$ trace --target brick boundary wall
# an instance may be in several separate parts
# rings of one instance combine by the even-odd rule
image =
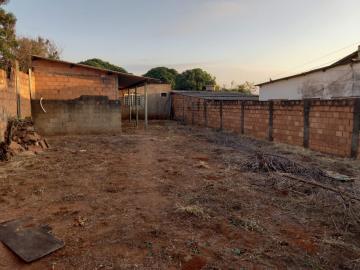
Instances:
[[[172,93],[172,103],[171,114],[173,119],[184,123],[212,128],[220,130],[225,130],[251,136],[260,139],[308,148],[315,151],[343,157],[360,158],[360,99],[306,100],[290,101],[286,100],[276,101],[238,101],[207,99],[176,93]]]
[[[31,88],[34,88],[34,80],[33,75],[31,81],[29,81],[29,75],[19,71],[12,69],[9,75],[4,71],[0,69],[0,141],[4,141],[4,134],[7,127],[7,122],[9,118],[24,118],[31,117],[30,88],[30,82],[31,84]]]

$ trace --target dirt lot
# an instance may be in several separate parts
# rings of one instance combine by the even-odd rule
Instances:
[[[360,170],[360,162],[341,159],[331,159],[323,155],[296,148],[275,145],[229,134],[181,125],[174,122],[154,122],[148,131],[128,129],[121,135],[56,137],[48,138],[52,148],[40,155],[17,157],[8,162],[0,164],[0,222],[25,216],[33,216],[35,224],[50,224],[55,236],[65,241],[66,247],[30,265],[24,264],[0,243],[0,269],[360,269],[360,224],[357,215],[358,205],[353,201],[344,199],[332,192],[283,179],[274,174],[245,171],[243,165],[257,150],[284,156],[305,165],[330,170],[357,177]],[[359,183],[357,178],[353,184],[322,180],[322,184],[357,192]]]

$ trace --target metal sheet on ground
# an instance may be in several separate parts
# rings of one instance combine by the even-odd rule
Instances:
[[[19,219],[5,222],[0,224],[0,241],[23,260],[28,263],[35,261],[63,247],[64,243],[60,240],[56,239],[50,232],[51,228],[47,226],[40,227],[33,224],[31,218],[24,219]]]

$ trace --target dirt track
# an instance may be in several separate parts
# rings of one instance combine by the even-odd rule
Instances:
[[[128,129],[122,135],[55,137],[49,138],[52,149],[33,157],[16,157],[11,161],[0,165],[0,222],[24,216],[33,216],[35,224],[50,224],[55,235],[67,243],[64,248],[30,265],[25,265],[0,243],[0,269],[242,269],[326,269],[355,269],[360,267],[360,227],[352,221],[341,223],[346,217],[334,207],[324,207],[329,199],[319,191],[308,191],[301,187],[289,189],[285,184],[279,185],[271,175],[242,171],[241,165],[255,149],[282,154],[305,164],[315,164],[324,169],[331,169],[357,177],[360,166],[359,162],[329,158],[294,148],[274,146],[270,144],[180,125],[173,122],[153,123],[148,131]],[[319,196],[324,199],[318,207]],[[236,145],[236,140],[243,142]]]

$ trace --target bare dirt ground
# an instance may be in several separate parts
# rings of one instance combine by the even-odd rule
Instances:
[[[42,154],[28,157],[20,156],[0,165],[0,222],[30,215],[36,224],[49,224],[53,229],[53,234],[67,243],[64,248],[32,264],[24,264],[0,243],[0,269],[272,269],[360,269],[360,224],[357,218],[357,203],[342,198],[335,193],[285,180],[273,174],[245,171],[242,166],[257,150],[285,156],[304,165],[335,171],[357,178],[360,170],[360,162],[337,158],[331,158],[302,149],[282,146],[200,128],[185,126],[172,122],[153,122],[148,131],[127,129],[121,135],[48,137],[52,148]],[[352,183],[324,183],[332,186],[358,191],[358,178]]]

